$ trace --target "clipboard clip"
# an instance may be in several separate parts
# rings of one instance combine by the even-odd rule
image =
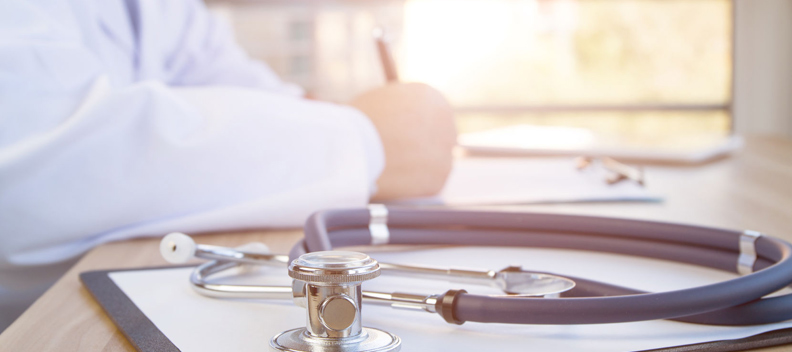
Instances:
[[[608,175],[605,180],[607,184],[611,185],[619,183],[623,181],[635,181],[639,186],[645,187],[644,169],[640,167],[634,167],[621,163],[610,157],[599,157],[581,156],[576,159],[576,168],[579,170],[583,170],[596,163],[600,164],[608,171]]]

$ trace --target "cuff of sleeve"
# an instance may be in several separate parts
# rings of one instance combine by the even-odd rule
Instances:
[[[385,158],[384,149],[378,132],[373,124],[367,116],[358,110],[350,108],[355,111],[357,116],[352,120],[361,139],[363,148],[366,156],[367,174],[369,182],[369,196],[374,195],[377,191],[377,181],[383,170],[385,165]]]

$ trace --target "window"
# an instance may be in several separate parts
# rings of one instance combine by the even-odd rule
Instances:
[[[337,1],[332,2],[290,1],[229,2],[217,0],[209,4],[227,10],[244,47],[259,48],[250,52],[271,64],[284,78],[304,85],[318,98],[343,102],[361,91],[384,83],[371,36],[372,29],[378,25],[385,26],[402,79],[429,83],[445,93],[456,109],[461,133],[521,123],[583,127],[607,133],[617,133],[644,139],[668,133],[728,133],[731,127],[733,10],[731,0],[425,0]],[[302,57],[300,67],[312,64],[311,75],[277,63],[284,57]],[[299,22],[284,22],[277,19],[299,17]],[[250,11],[251,7],[267,10]],[[284,29],[272,23],[283,23]]]

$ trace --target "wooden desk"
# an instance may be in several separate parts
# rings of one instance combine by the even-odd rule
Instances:
[[[734,157],[695,167],[671,166],[647,166],[647,184],[650,189],[666,197],[664,203],[612,203],[541,205],[496,207],[500,209],[584,214],[670,221],[729,228],[753,229],[792,241],[792,141],[778,138],[754,138],[748,138],[746,148]],[[104,245],[89,252],[28,310],[0,336],[0,351],[133,351],[132,347],[81,285],[77,274],[88,270],[165,265],[158,253],[158,239],[142,239]],[[234,246],[253,241],[266,242],[275,252],[285,252],[302,236],[299,230],[284,231],[261,231],[226,234],[208,234],[199,238],[202,243]],[[792,351],[792,346],[770,348],[764,351]]]

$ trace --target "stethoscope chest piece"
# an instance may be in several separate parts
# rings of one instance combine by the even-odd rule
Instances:
[[[361,351],[396,351],[400,349],[401,341],[397,336],[378,329],[362,327],[361,320],[362,282],[379,276],[380,268],[378,262],[363,253],[339,251],[305,253],[289,265],[289,276],[295,280],[294,293],[296,304],[306,307],[307,321],[306,327],[289,330],[272,337],[270,345],[276,351],[328,351],[338,352]]]

